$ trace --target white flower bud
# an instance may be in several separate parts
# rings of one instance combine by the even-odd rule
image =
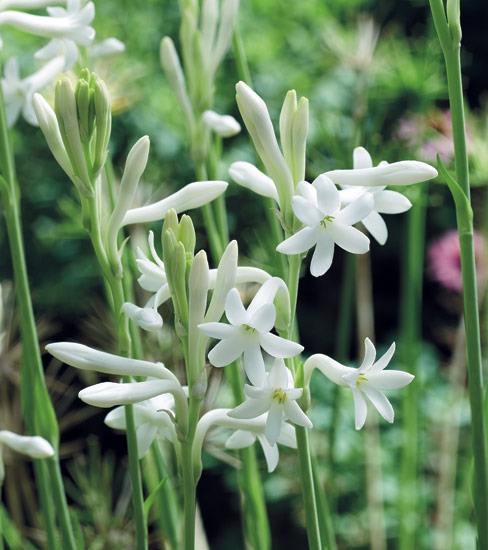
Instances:
[[[163,327],[163,320],[161,316],[155,308],[149,307],[141,308],[131,303],[127,302],[122,305],[121,311],[123,312],[142,329],[151,332],[157,332]]]
[[[6,430],[0,430],[0,446],[3,444],[20,453],[28,456],[32,458],[45,458],[53,456],[55,453],[53,448],[50,443],[40,436],[22,436]]]
[[[202,118],[205,124],[218,135],[224,138],[233,136],[240,132],[241,127],[235,118],[229,115],[220,115],[212,110],[208,110],[203,113]]]
[[[234,181],[240,185],[251,190],[260,195],[274,199],[275,201],[279,203],[279,198],[274,181],[262,172],[256,167],[250,163],[244,161],[240,161],[232,164],[228,170],[229,174]]]
[[[112,37],[105,40],[100,43],[95,45],[91,47],[90,53],[92,57],[105,57],[124,52],[125,51],[125,47],[124,43],[117,39]]]

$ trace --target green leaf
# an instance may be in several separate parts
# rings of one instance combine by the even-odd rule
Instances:
[[[144,515],[145,521],[147,524],[150,509],[157,495],[164,484],[168,478],[164,477],[159,483],[153,491],[147,498],[144,503]]]
[[[439,173],[447,184],[453,197],[455,204],[458,223],[459,233],[468,233],[472,232],[473,222],[473,212],[468,198],[457,182],[448,172],[439,155],[437,155],[437,160]]]

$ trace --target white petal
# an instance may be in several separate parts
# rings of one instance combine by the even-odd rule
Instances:
[[[160,314],[153,308],[141,308],[131,303],[127,302],[122,305],[121,311],[124,313],[142,329],[151,332],[157,332],[163,327],[163,320]]]
[[[274,181],[253,165],[247,162],[235,162],[230,167],[228,171],[232,179],[238,184],[251,190],[260,195],[274,199],[277,203],[279,200],[278,195]]]
[[[295,424],[307,428],[311,428],[313,427],[312,423],[306,414],[301,409],[296,401],[287,399],[284,404],[284,409],[285,417]]]
[[[284,241],[277,246],[276,250],[284,254],[299,254],[307,251],[317,243],[317,232],[315,228],[306,227]]]
[[[223,367],[230,364],[238,358],[243,353],[245,344],[245,338],[237,337],[222,340],[208,353],[208,358],[211,364],[216,367]]]
[[[334,241],[332,237],[329,233],[322,230],[322,233],[318,241],[312,257],[310,268],[311,274],[316,277],[323,275],[327,272],[331,265],[333,260],[334,250]]]
[[[313,204],[317,205],[317,191],[315,187],[311,184],[305,181],[300,181],[296,187],[296,193],[303,197],[309,202]]]
[[[126,430],[126,424],[125,407],[119,406],[112,410],[105,416],[104,423],[111,428],[117,430]]]
[[[384,245],[386,241],[388,236],[388,232],[386,224],[381,215],[377,211],[372,211],[367,217],[362,220],[363,225],[368,231],[376,240],[380,245]]]
[[[394,341],[385,354],[374,364],[373,364],[369,371],[370,373],[374,371],[375,372],[382,370],[388,365],[395,351],[396,347]]]
[[[286,388],[288,384],[288,370],[284,363],[283,359],[278,359],[274,361],[273,365],[269,374],[269,385],[274,388]]]
[[[354,169],[358,169],[371,168],[373,164],[372,158],[366,149],[362,147],[356,147],[353,152],[353,165]]]
[[[271,303],[267,303],[262,305],[252,316],[249,320],[249,325],[257,330],[261,333],[268,333],[274,326],[276,318],[276,311],[275,306]]]
[[[348,252],[356,254],[362,254],[367,252],[370,247],[370,242],[367,236],[359,230],[351,226],[342,226],[338,224],[333,224],[331,228],[330,232],[336,244]]]
[[[244,350],[244,369],[247,376],[253,385],[260,387],[264,384],[265,378],[265,367],[262,355],[258,342],[257,341],[248,344],[248,345]]]
[[[224,138],[233,136],[240,132],[241,127],[235,118],[229,115],[221,115],[211,110],[205,110],[202,116],[202,119],[205,124],[217,134]]]
[[[209,322],[198,325],[199,330],[204,334],[213,338],[222,339],[231,338],[239,333],[239,327],[235,327],[229,324],[213,322]]]
[[[273,402],[270,407],[266,424],[265,430],[265,434],[268,441],[271,445],[275,445],[276,442],[280,434],[283,421],[284,410],[282,405],[276,402]]]
[[[375,210],[381,213],[388,214],[398,214],[407,211],[412,205],[409,199],[403,194],[389,190],[385,190],[375,195]]]
[[[270,445],[266,438],[262,435],[257,435],[258,439],[261,445],[266,460],[268,471],[269,473],[273,472],[276,468],[278,464],[279,460],[279,451],[277,445]]]
[[[28,456],[32,458],[45,458],[53,456],[55,452],[53,448],[49,442],[40,436],[25,436],[17,434],[7,430],[0,430],[0,446],[3,444],[20,453]]]
[[[351,203],[335,215],[335,221],[346,226],[353,225],[362,220],[373,210],[374,204],[374,199],[372,193],[365,193],[356,200]]]
[[[278,358],[287,358],[295,356],[302,352],[304,348],[299,344],[285,339],[271,333],[260,335],[259,341],[261,345],[266,352],[272,356]]]
[[[113,55],[125,51],[125,45],[119,40],[113,37],[106,39],[100,43],[93,46],[90,51],[90,55],[93,57],[101,57]]]
[[[277,442],[281,444],[295,449],[297,448],[296,435],[296,431],[294,427],[289,424],[285,422],[283,423],[281,432]]]
[[[365,347],[365,351],[363,360],[361,365],[359,369],[360,372],[363,372],[368,369],[372,366],[375,360],[376,356],[376,350],[374,345],[369,338],[365,338],[365,342],[364,343]]]
[[[360,430],[363,426],[365,422],[367,415],[367,404],[365,399],[362,393],[356,388],[352,388],[353,395],[355,408],[355,426],[356,430]]]
[[[245,419],[249,419],[256,418],[267,411],[269,407],[269,401],[263,400],[252,399],[248,399],[228,413],[228,417],[229,416],[233,418]]]
[[[413,375],[407,372],[394,370],[385,371],[373,372],[367,376],[369,383],[373,386],[380,390],[389,390],[398,389],[406,386],[414,379]]]
[[[149,449],[149,448],[153,441],[156,436],[158,430],[157,426],[147,423],[145,423],[137,428],[136,432],[138,456],[139,459],[142,459]]]
[[[239,449],[248,447],[254,443],[256,436],[252,432],[244,430],[237,430],[228,438],[225,444],[226,448],[231,449]]]
[[[392,407],[389,401],[384,394],[380,391],[365,384],[361,385],[361,390],[366,394],[380,414],[386,420],[390,423],[392,423],[394,419],[394,412]]]
[[[225,311],[228,321],[234,325],[241,325],[248,324],[248,315],[242,303],[239,292],[235,287],[228,292],[225,302]]]
[[[317,190],[317,200],[319,208],[323,215],[334,215],[339,210],[341,202],[339,192],[333,182],[325,175],[322,174],[316,178],[313,183]]]
[[[304,224],[310,227],[316,226],[324,216],[322,214],[317,207],[312,203],[299,195],[295,195],[292,199],[292,207],[295,214],[298,219]]]

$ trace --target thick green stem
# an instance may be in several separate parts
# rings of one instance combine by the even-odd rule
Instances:
[[[477,289],[472,220],[468,210],[456,207],[460,245],[463,286],[463,295],[468,368],[468,384],[471,413],[472,441],[474,460],[474,493],[479,549],[488,548],[488,483],[487,446],[483,406],[484,392]],[[429,0],[434,22],[444,54],[447,76],[455,156],[455,163],[457,182],[469,201],[470,193],[463,96],[460,56],[460,28],[454,34],[447,21],[442,0]]]
[[[196,486],[193,473],[192,450],[193,439],[183,443],[181,449],[182,463],[181,467],[183,480],[184,508],[184,531],[183,536],[184,542],[183,546],[184,550],[195,550],[195,530],[196,508]]]

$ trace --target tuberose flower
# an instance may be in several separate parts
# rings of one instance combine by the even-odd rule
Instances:
[[[202,114],[202,118],[205,124],[218,135],[224,138],[233,136],[240,132],[241,127],[235,118],[229,115],[221,115],[211,110],[207,110]]]
[[[341,364],[329,357],[321,354],[312,355],[304,364],[306,383],[310,378],[312,371],[317,368],[334,383],[352,389],[355,407],[355,426],[357,430],[363,428],[367,415],[367,404],[365,396],[369,399],[384,419],[391,423],[394,419],[394,412],[391,404],[382,391],[387,390],[398,389],[407,385],[413,380],[414,376],[404,371],[391,370],[385,371],[395,351],[395,343],[393,343],[384,355],[375,362],[376,350],[370,339],[365,338],[365,354],[362,364],[357,368],[348,367]]]
[[[261,351],[261,347],[272,356],[278,358],[287,358],[297,355],[303,350],[303,346],[270,333],[275,324],[276,318],[276,310],[274,304],[266,299],[266,292],[258,292],[246,310],[243,305],[238,291],[234,288],[228,292],[225,302],[225,312],[230,324],[214,322],[200,324],[198,327],[204,334],[221,340],[210,352],[208,356],[210,363],[217,367],[223,367],[231,363],[244,354],[244,369],[250,381],[255,385],[263,385],[265,378],[265,367]],[[262,288],[267,284],[274,284],[271,278]]]
[[[369,249],[369,239],[360,231],[352,226],[366,217],[373,209],[374,200],[371,194],[365,193],[341,210],[341,200],[339,192],[332,181],[323,173],[311,184],[304,181],[300,182],[297,187],[298,194],[293,197],[292,202],[293,210],[296,216],[306,227],[301,230],[278,245],[277,251],[286,254],[300,254],[315,246],[310,268],[311,274],[317,277],[322,275],[330,268],[333,258],[335,244],[349,252],[357,254],[366,253]]]
[[[40,436],[25,436],[17,434],[7,430],[0,430],[0,448],[4,444],[16,451],[32,458],[46,458],[54,455],[54,450],[50,443]]]
[[[289,420],[293,423],[311,429],[312,423],[300,407],[296,401],[302,396],[303,388],[295,388],[292,375],[282,359],[276,359],[270,372],[266,374],[264,382],[258,386],[246,385],[244,390],[248,399],[227,414],[233,418],[250,419],[258,417],[264,413],[268,413],[265,430],[265,435],[268,442],[273,445],[277,442],[283,427],[285,420]]]

